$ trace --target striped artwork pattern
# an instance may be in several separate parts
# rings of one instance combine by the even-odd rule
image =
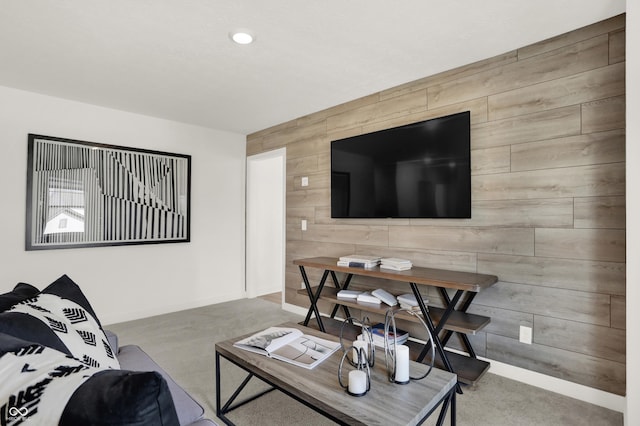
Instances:
[[[188,199],[189,157],[164,155],[145,151],[131,151],[35,138],[33,142],[32,151],[33,188],[32,193],[32,244],[72,244],[79,243],[140,242],[188,239]]]

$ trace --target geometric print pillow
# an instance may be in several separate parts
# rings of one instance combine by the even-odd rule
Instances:
[[[26,342],[20,339],[0,333],[0,369],[3,373],[3,378],[0,382],[0,425],[18,425],[57,424],[69,400],[77,389],[101,369],[91,367],[59,351],[36,343]]]
[[[108,342],[106,335],[93,315],[81,306],[72,301],[53,294],[40,293],[36,296],[14,305],[7,313],[28,315],[32,318],[37,319],[50,329],[66,348],[66,352],[70,354],[75,358],[90,367],[119,369],[120,365]]]

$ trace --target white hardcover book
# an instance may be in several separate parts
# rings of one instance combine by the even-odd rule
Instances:
[[[348,300],[346,299],[355,300],[362,292],[363,291],[352,290],[339,290],[337,294],[337,298],[339,299],[343,299]]]
[[[379,268],[384,269],[396,271],[402,271],[409,270],[413,267],[411,265],[401,266],[392,265],[386,264],[381,264]]]
[[[396,297],[391,294],[385,290],[383,289],[377,289],[373,291],[372,290],[372,295],[376,297],[386,304],[390,306],[394,306],[398,304]]]
[[[357,302],[363,302],[367,303],[380,304],[382,300],[366,292],[364,292],[357,296]]]
[[[411,261],[407,259],[395,258],[382,258],[381,261],[384,264],[389,264],[399,266],[407,265],[411,265],[412,263]]]
[[[370,255],[357,255],[353,254],[353,255],[346,256],[342,256],[338,259],[341,261],[351,262],[368,263],[374,263],[376,264],[380,262],[381,258],[382,257]]]

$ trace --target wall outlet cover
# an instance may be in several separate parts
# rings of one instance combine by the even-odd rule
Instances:
[[[532,328],[530,327],[520,325],[520,331],[519,338],[520,342],[527,344],[532,344]]]

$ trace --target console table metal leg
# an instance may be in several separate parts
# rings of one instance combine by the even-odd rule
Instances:
[[[315,314],[316,320],[318,324],[320,331],[325,332],[324,326],[321,319],[319,311],[317,307],[317,301],[326,281],[329,271],[327,270],[324,271],[323,275],[318,287],[316,295],[314,295],[305,270],[303,266],[299,266],[300,271],[302,276],[305,287],[311,303],[311,305],[306,316],[303,324],[307,326],[310,320],[312,313]]]
[[[409,283],[419,305],[426,324],[432,336],[435,348],[443,363],[447,371],[455,373],[453,368],[444,349],[444,347],[439,337],[439,334],[447,320],[453,310],[455,303],[449,305],[442,316],[437,327],[434,324],[429,314],[426,306],[418,289],[417,284],[413,283]],[[416,359],[417,362],[422,362],[427,354],[430,350],[429,346],[425,345],[418,357]],[[457,383],[456,388],[457,392],[462,393],[461,387]],[[461,295],[461,291],[453,298],[457,301]]]
[[[464,346],[468,353],[471,358],[478,358],[474,350],[468,337],[463,333],[458,333],[462,340]],[[477,293],[470,293],[457,311],[466,313],[475,297]],[[439,288],[440,292],[442,296],[445,300],[447,304],[451,305],[451,300],[447,291],[443,288]],[[443,345],[446,345],[448,341],[453,334],[453,331],[448,331],[442,339]]]
[[[335,288],[340,290],[341,289],[347,289],[354,274],[348,274],[343,286],[340,286],[340,284],[335,273],[335,271],[331,271],[331,276],[334,283]],[[347,306],[335,304],[331,314],[331,318],[335,318],[335,316],[340,306],[342,306],[344,314],[345,314],[345,318],[351,318],[350,312]]]

